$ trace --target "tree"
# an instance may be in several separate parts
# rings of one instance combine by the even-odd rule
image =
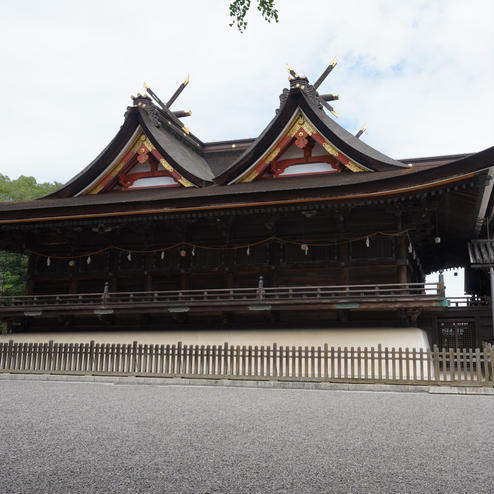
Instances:
[[[30,200],[42,197],[59,188],[62,184],[57,182],[51,183],[37,183],[35,177],[27,177],[22,175],[13,181],[7,176],[0,174],[0,201],[15,201]]]
[[[10,296],[23,295],[27,269],[28,259],[25,255],[0,251],[0,295],[5,296]]]
[[[11,201],[32,200],[44,196],[60,187],[61,183],[37,183],[34,177],[21,176],[13,181],[7,176],[0,174],[0,201]],[[0,251],[0,295],[22,295],[24,292],[24,286],[26,278],[27,266],[27,256],[20,254]]]
[[[251,0],[235,0],[229,5],[230,12],[230,16],[233,20],[230,26],[236,25],[240,32],[244,32],[247,26],[247,21],[244,19],[251,6]],[[257,9],[261,14],[264,19],[268,22],[274,21],[278,23],[278,12],[274,5],[274,0],[257,0]]]

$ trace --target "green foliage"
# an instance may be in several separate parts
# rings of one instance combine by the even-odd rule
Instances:
[[[247,21],[244,19],[251,6],[251,0],[235,0],[229,5],[230,16],[233,20],[230,26],[236,25],[240,32],[244,32],[247,26]],[[261,14],[264,19],[268,22],[274,21],[278,23],[278,12],[274,5],[274,0],[257,0],[257,9]]]
[[[0,295],[5,296],[24,295],[24,285],[26,277],[27,265],[28,260],[27,257],[21,254],[11,253],[0,251]]]
[[[8,177],[0,173],[0,201],[15,201],[30,200],[38,198],[48,194],[63,185],[57,182],[51,183],[37,183],[35,177],[27,177],[22,175],[13,181]]]
[[[37,183],[34,177],[21,176],[14,180],[4,175],[0,174],[0,201],[11,201],[32,200],[46,195],[60,187],[61,183]],[[26,277],[27,267],[27,257],[21,254],[0,251],[0,295],[22,295],[24,292],[24,285]]]

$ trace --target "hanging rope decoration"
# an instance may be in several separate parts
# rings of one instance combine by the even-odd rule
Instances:
[[[408,240],[408,253],[412,255],[413,260],[416,261],[420,268],[421,268],[421,264],[419,260],[417,258],[417,253],[415,249],[413,248],[412,241],[408,230],[406,233]]]
[[[165,252],[175,249],[180,248],[179,252],[181,257],[185,257],[187,254],[186,247],[190,248],[193,256],[195,255],[195,249],[211,250],[216,251],[235,251],[241,249],[245,249],[246,255],[249,256],[251,248],[271,242],[279,242],[283,244],[298,245],[307,255],[310,247],[328,247],[340,245],[345,245],[364,240],[368,248],[370,244],[370,239],[380,235],[392,237],[407,235],[411,246],[411,242],[408,229],[392,233],[378,231],[350,239],[324,243],[303,242],[294,240],[284,239],[276,236],[272,236],[255,242],[230,246],[217,247],[195,244],[188,242],[181,242],[165,247],[162,246],[154,249],[130,249],[112,245],[103,248],[98,250],[84,253],[79,255],[63,256],[58,256],[26,249],[24,253],[46,258],[48,267],[52,259],[67,260],[86,258],[87,265],[91,263],[91,258],[112,250],[122,252],[127,254],[127,258],[130,262],[133,254],[148,254],[160,252],[161,259],[165,259]]]

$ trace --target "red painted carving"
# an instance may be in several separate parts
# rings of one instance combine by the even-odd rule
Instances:
[[[149,160],[149,156],[147,148],[144,146],[142,146],[138,149],[137,154],[137,161],[142,164]]]
[[[331,165],[334,169],[333,171],[321,172],[310,172],[306,174],[325,173],[335,173],[341,171],[341,164],[334,157],[327,155],[329,156],[317,156],[311,157],[308,161],[304,158],[298,158],[282,160],[279,160],[271,164],[271,172],[275,178],[277,178],[284,173],[287,168],[293,165],[303,164],[318,163],[327,163]],[[300,174],[305,174],[303,173],[297,173]]]
[[[143,145],[137,152],[135,156],[135,161],[129,166],[124,168],[118,175],[118,181],[123,190],[127,190],[138,180],[144,178],[168,176],[167,177],[172,177],[175,183],[171,185],[163,185],[160,187],[175,186],[179,185],[178,179],[181,178],[179,174],[175,172],[170,172],[163,169],[159,169],[159,164],[158,159],[161,159],[148,151]],[[132,170],[136,163],[136,162],[143,163],[149,161],[151,171],[138,172],[132,173]]]
[[[308,136],[306,132],[302,129],[298,130],[295,136],[295,145],[301,149],[304,149],[308,144]]]
[[[308,143],[304,149],[304,160],[305,158],[306,162],[310,162],[310,161],[312,157],[312,150],[315,144],[315,141],[311,138],[310,138]]]
[[[310,172],[306,174],[321,173],[333,173],[341,171],[341,164],[335,157],[330,155],[312,156],[312,151],[316,142],[315,138],[324,142],[324,140],[317,133],[310,137],[304,129],[300,128],[296,133],[289,144],[277,157],[271,164],[270,171],[274,178],[277,178],[285,172],[287,168],[293,165],[315,163],[329,163],[334,169],[333,171],[321,172]],[[292,143],[304,151],[304,158],[281,159],[284,153]]]
[[[292,137],[286,135],[278,142],[279,151],[277,155],[270,161],[266,158],[258,163],[255,167],[255,171],[258,177],[265,178],[277,178],[291,165],[310,163],[329,163],[335,171],[319,172],[297,173],[297,175],[306,175],[324,173],[337,173],[347,169],[342,165],[348,163],[348,158],[338,151],[338,156],[333,156],[328,154],[320,156],[313,156],[312,152],[316,142],[322,146],[327,142],[319,133],[315,132],[309,137],[307,133],[301,126]],[[304,158],[282,159],[283,154],[294,144],[304,151]],[[273,158],[269,153],[268,157]]]

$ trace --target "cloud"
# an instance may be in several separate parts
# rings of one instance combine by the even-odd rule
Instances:
[[[0,88],[3,100],[0,124],[3,145],[0,172],[15,178],[18,174],[33,175],[39,180],[67,180],[81,170],[105,147],[121,125],[130,94],[140,91],[144,80],[165,100],[189,72],[192,80],[173,108],[194,110],[186,125],[204,141],[257,136],[273,116],[282,88],[287,86],[286,62],[314,81],[336,54],[340,62],[320,90],[340,93],[341,100],[334,104],[341,116],[338,122],[354,132],[365,122],[368,128],[362,139],[393,157],[400,158],[476,151],[491,145],[494,129],[492,85],[494,80],[493,5],[489,0],[472,3],[457,0],[431,1],[313,1],[302,4],[291,0],[279,1],[280,23],[268,25],[253,11],[245,35],[229,27],[228,2],[150,0],[141,6],[126,0],[99,2],[93,0],[77,3],[49,0],[41,3],[34,1],[3,2],[0,13],[1,67]]]

